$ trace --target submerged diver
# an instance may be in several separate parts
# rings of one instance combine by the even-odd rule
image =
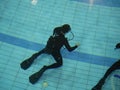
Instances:
[[[102,86],[104,85],[105,81],[110,74],[114,71],[118,69],[120,69],[120,59],[112,65],[106,72],[104,75],[99,81],[92,89],[93,90],[102,90]],[[118,43],[117,45],[116,43],[116,48],[114,49],[120,49],[120,43]]]
[[[115,47],[115,49],[119,49],[120,47],[120,43],[117,43]]]
[[[74,45],[76,46],[71,47],[68,42],[67,38],[65,37],[65,33],[66,34],[71,31],[70,25],[69,24],[65,24],[60,27],[56,27],[53,32],[53,33],[52,37],[51,35],[47,42],[47,46],[46,44],[45,48],[38,52],[34,54],[29,58],[26,60],[25,60],[20,64],[22,69],[26,70],[26,69],[30,67],[34,60],[40,55],[44,53],[52,55],[56,62],[57,63],[54,63],[50,65],[47,66],[45,65],[37,72],[33,74],[29,77],[29,81],[33,84],[37,82],[40,77],[41,77],[45,70],[46,71],[48,69],[56,68],[61,66],[63,65],[63,61],[60,51],[60,49],[64,46],[69,50],[67,51],[72,51],[76,49],[79,45],[79,44]]]
[[[102,90],[102,86],[104,85],[105,81],[110,74],[114,71],[118,69],[120,69],[120,59],[112,65],[106,72],[104,75],[99,81],[92,89],[93,90]]]

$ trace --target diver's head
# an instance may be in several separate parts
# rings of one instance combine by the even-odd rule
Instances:
[[[70,30],[71,32],[71,28],[69,24],[65,24],[63,25],[62,26],[62,33],[65,34],[69,32]]]

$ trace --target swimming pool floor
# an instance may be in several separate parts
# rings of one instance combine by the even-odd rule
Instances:
[[[113,0],[109,0],[109,3],[103,0],[99,2],[92,0],[97,2],[93,3],[92,2],[89,4],[88,0],[39,0],[35,5],[31,4],[31,0],[2,0],[0,3],[0,62],[0,90],[90,90],[98,81],[104,74],[107,69],[116,61],[120,58],[120,50],[114,50],[116,43],[120,42],[120,5],[119,7],[120,0],[116,3],[113,2]],[[63,61],[64,63],[62,67],[55,69],[47,70],[40,79],[35,85],[30,84],[28,79],[30,75],[39,70],[44,65],[48,65],[53,63],[54,61],[53,57],[49,55],[43,55],[39,56],[28,70],[22,70],[20,67],[20,63],[24,60],[29,57],[34,53],[40,50],[44,47],[49,36],[52,35],[53,29],[58,26],[65,24],[67,23],[71,25],[72,31],[74,34],[74,39],[69,42],[71,46],[77,43],[80,43],[80,46],[76,50],[72,52],[68,52],[67,50],[62,48],[61,52],[63,57]],[[114,77],[114,74],[120,74],[120,70],[117,70],[110,75],[107,80],[102,90],[115,90],[120,90],[120,79]],[[72,38],[72,34],[70,33],[65,37]],[[45,86],[46,82],[49,85]]]

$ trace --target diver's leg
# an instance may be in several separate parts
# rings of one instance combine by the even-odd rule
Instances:
[[[25,70],[30,67],[33,62],[37,57],[43,53],[44,53],[44,49],[42,49],[42,50],[36,53],[35,53],[29,58],[25,60],[20,64],[21,68]]]
[[[46,69],[45,65],[43,68],[42,68],[37,72],[33,74],[29,77],[29,81],[31,84],[35,84],[40,78]]]
[[[45,67],[48,69],[50,69],[57,68],[63,65],[63,60],[61,55],[58,51],[57,53],[53,53],[52,55],[54,58],[56,62],[57,63],[54,63]]]
[[[96,86],[91,89],[94,90],[101,90],[102,86],[104,85],[105,81],[110,74],[114,71],[118,69],[120,69],[120,60],[119,60],[113,64],[106,72],[104,75],[96,85]]]
[[[56,63],[46,66],[42,66],[44,67],[42,68],[37,72],[31,75],[29,78],[30,83],[35,84],[40,78],[47,69],[57,68],[58,67],[62,66],[62,58],[61,54],[57,53],[59,54],[52,54],[52,55],[56,61]]]

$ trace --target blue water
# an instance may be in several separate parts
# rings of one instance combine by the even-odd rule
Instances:
[[[34,90],[90,90],[97,82],[103,75],[108,68],[116,61],[120,58],[120,50],[114,50],[116,43],[120,42],[120,12],[120,0],[115,1],[113,0],[62,0],[58,1],[54,0],[38,0],[38,3],[35,5],[32,4],[30,0],[4,0],[0,2],[0,59],[1,57],[0,64],[0,84],[1,82],[0,89],[3,90]],[[74,39],[69,42],[71,46],[77,43],[80,43],[80,46],[76,50],[72,52],[68,52],[67,50],[62,48],[61,52],[63,57],[64,64],[61,68],[46,71],[42,77],[37,84],[33,85],[30,84],[28,78],[29,76],[40,69],[44,65],[53,63],[54,59],[49,55],[43,55],[37,58],[33,65],[29,69],[25,71],[20,68],[20,63],[25,59],[29,57],[34,53],[42,49],[45,45],[48,38],[52,33],[53,29],[57,26],[64,25],[62,24],[67,23],[71,25],[72,31],[74,34]],[[106,84],[104,85],[103,90],[111,90],[110,80],[108,79]],[[120,84],[116,81],[116,86],[117,90],[120,88]],[[65,36],[71,39],[72,35],[70,33]],[[47,87],[44,86],[44,82],[48,83]]]

